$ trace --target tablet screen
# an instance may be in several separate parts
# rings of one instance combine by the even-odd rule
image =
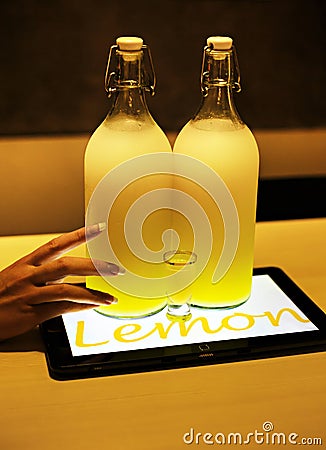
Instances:
[[[287,334],[311,331],[318,331],[317,327],[276,283],[268,274],[258,274],[253,277],[252,293],[248,301],[239,307],[231,309],[214,309],[192,308],[192,318],[185,322],[171,322],[166,315],[166,310],[145,318],[129,319],[119,319],[107,317],[94,310],[67,314],[62,317],[72,355],[77,356],[122,352],[134,350],[158,348],[200,343],[205,343],[255,337]]]

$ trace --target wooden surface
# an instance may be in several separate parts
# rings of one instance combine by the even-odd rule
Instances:
[[[58,382],[49,378],[41,341],[37,329],[29,333],[0,344],[0,450],[84,450],[88,449],[101,450],[175,450],[189,447],[202,448],[210,447],[202,441],[204,433],[242,433],[244,437],[249,433],[262,432],[264,422],[272,422],[275,433],[297,433],[297,443],[303,438],[322,438],[323,444],[311,448],[325,448],[326,354],[320,353],[202,367],[65,382]],[[326,311],[325,276],[326,219],[261,223],[257,224],[255,266],[276,265],[283,268],[319,306]],[[50,235],[0,238],[0,265],[4,266],[49,239]],[[198,438],[201,443],[184,444],[183,437],[192,427],[195,433],[203,433]],[[267,448],[253,440],[244,448]],[[238,446],[224,444],[230,449]]]

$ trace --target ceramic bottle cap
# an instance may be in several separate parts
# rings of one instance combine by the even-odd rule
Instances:
[[[207,44],[208,46],[212,46],[214,50],[230,50],[232,46],[233,41],[232,38],[224,36],[212,36],[208,38],[207,39]]]
[[[116,39],[116,43],[118,46],[120,50],[127,51],[136,51],[141,50],[143,43],[143,39],[138,37],[120,37]]]

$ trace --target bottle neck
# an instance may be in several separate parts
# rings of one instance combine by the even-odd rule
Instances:
[[[110,99],[110,105],[108,115],[108,117],[125,116],[139,120],[145,119],[146,117],[150,117],[150,114],[147,105],[144,91],[138,87],[125,87],[114,92]]]
[[[229,86],[216,86],[208,88],[206,92],[202,99],[201,105],[199,110],[196,115],[195,119],[210,119],[214,118],[228,120],[232,121],[232,122],[241,124],[242,121],[238,113],[234,102],[232,88]]]
[[[238,113],[234,102],[233,91],[239,91],[240,89],[238,70],[233,50],[225,51],[215,51],[206,46],[204,53],[202,76],[202,101],[199,110],[194,119],[194,120],[213,119],[221,119],[228,121],[236,126],[244,125]]]
[[[142,120],[151,119],[146,100],[145,94],[145,90],[148,90],[147,75],[143,59],[143,50],[137,51],[124,51],[116,50],[114,56],[110,56],[114,65],[113,71],[109,74],[107,86],[110,102],[108,118],[112,118],[118,116],[128,116],[129,119],[134,118],[138,120]]]

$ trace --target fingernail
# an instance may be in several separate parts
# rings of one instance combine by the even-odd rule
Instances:
[[[123,267],[119,266],[116,266],[112,268],[110,272],[111,272],[111,274],[115,276],[118,275],[123,275],[127,272],[126,271]]]
[[[91,225],[86,228],[86,234],[87,236],[91,235],[95,235],[100,233],[106,229],[106,223],[104,222],[100,222],[102,223],[96,223],[98,224]]]
[[[105,300],[107,302],[105,303],[112,304],[116,304],[118,303],[118,299],[115,297],[110,296],[110,297]]]
[[[97,224],[98,225],[98,229],[100,233],[101,232],[105,230],[106,228],[106,224],[105,222],[102,222]]]

